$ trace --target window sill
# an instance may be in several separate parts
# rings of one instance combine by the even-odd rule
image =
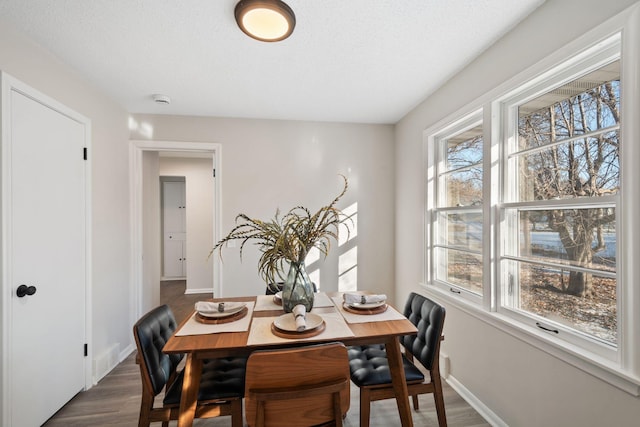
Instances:
[[[628,372],[621,370],[617,364],[600,356],[588,352],[582,349],[557,340],[550,340],[548,336],[542,332],[523,324],[516,323],[512,318],[493,312],[489,312],[457,295],[445,291],[437,287],[421,283],[421,286],[427,294],[440,302],[446,302],[485,323],[508,334],[593,376],[634,396],[640,396],[640,377]]]

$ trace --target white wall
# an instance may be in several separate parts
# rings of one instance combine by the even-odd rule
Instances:
[[[640,419],[640,400],[499,330],[452,306],[447,306],[447,317],[442,351],[450,357],[452,379],[456,380],[507,424],[513,426],[637,426]],[[419,285],[422,279],[423,243],[416,230],[423,230],[423,211],[425,207],[422,142],[425,129],[470,103],[633,3],[631,0],[602,1],[596,0],[547,0],[542,6],[416,108],[396,125],[396,298],[403,301],[411,291],[425,292]]]
[[[187,241],[186,250],[187,282],[186,293],[213,292],[213,263],[208,259],[208,255],[213,245],[213,192],[212,159],[160,157],[159,172],[160,176],[184,176],[186,189],[186,227]]]
[[[93,317],[92,337],[89,344],[95,365],[101,367],[94,375],[95,380],[105,374],[113,360],[128,354],[131,350],[132,298],[130,271],[128,136],[127,112],[106,97],[75,71],[61,63],[54,57],[17,32],[0,18],[0,69],[92,120],[92,148],[90,152],[92,173],[91,179],[92,215],[92,281],[91,285],[93,305],[91,309]]]
[[[258,219],[270,219],[279,207],[283,212],[296,205],[303,205],[314,211],[331,201],[341,190],[342,181],[338,174],[343,174],[349,178],[349,190],[338,206],[343,209],[358,204],[358,232],[347,245],[340,247],[334,241],[328,258],[309,265],[312,278],[325,291],[337,290],[339,282],[340,258],[348,249],[357,250],[357,275],[359,288],[392,294],[394,245],[393,233],[394,203],[394,155],[392,126],[284,121],[141,115],[134,116],[142,129],[152,129],[152,133],[132,131],[130,139],[141,140],[145,139],[170,141],[209,142],[221,144],[221,167],[217,179],[221,179],[221,231],[225,234],[233,227],[236,215],[241,212]],[[239,247],[223,249],[221,296],[264,294],[264,284],[258,275],[256,266],[259,253],[254,245],[245,246],[243,261],[239,260]]]

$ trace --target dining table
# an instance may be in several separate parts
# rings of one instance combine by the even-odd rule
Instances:
[[[246,313],[236,321],[217,324],[203,323],[195,310],[180,324],[163,348],[163,352],[170,354],[185,354],[184,378],[179,412],[178,427],[192,426],[194,420],[203,360],[213,358],[245,356],[256,350],[282,348],[330,342],[341,342],[348,346],[354,345],[385,344],[400,420],[403,427],[413,426],[399,337],[417,334],[417,327],[390,304],[386,304],[384,312],[350,310],[343,302],[343,294],[339,292],[329,293],[320,292],[315,294],[314,304],[310,313],[323,319],[322,332],[315,334],[280,334],[274,326],[285,314],[276,297],[269,295],[207,299],[210,302],[246,302]]]

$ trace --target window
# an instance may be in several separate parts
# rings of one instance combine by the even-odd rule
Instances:
[[[449,127],[435,137],[435,161],[433,166],[435,170],[435,207],[433,211],[433,280],[453,292],[462,293],[473,299],[483,295],[483,245],[482,238],[483,216],[483,132],[481,110]]]
[[[637,207],[640,199],[632,187],[640,178],[640,132],[637,69],[640,63],[640,49],[634,31],[621,31],[632,26],[621,13],[616,24],[607,23],[476,101],[463,111],[425,131],[426,176],[426,204],[425,285],[429,291],[483,320],[635,395],[640,395],[640,337],[634,331],[640,317],[640,294],[636,289],[640,267],[637,263]]]
[[[620,50],[619,37],[615,37],[588,52],[576,63],[567,61],[538,84],[516,91],[503,102],[498,103],[502,112],[504,131],[497,142],[503,154],[500,217],[499,280],[500,300],[498,305],[505,314],[514,316],[523,322],[532,321],[540,329],[599,354],[615,358],[617,343],[617,263],[616,252],[620,175],[619,153],[622,142],[620,138]]]

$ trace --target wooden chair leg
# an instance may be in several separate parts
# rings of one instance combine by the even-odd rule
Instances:
[[[370,419],[370,406],[371,404],[369,390],[366,388],[360,388],[360,427],[369,427]]]
[[[337,392],[333,393],[333,402],[334,414],[335,426],[338,427],[342,427],[343,425],[342,409],[341,404],[341,399],[340,392]]]
[[[150,413],[153,406],[153,398],[143,391],[140,410],[139,420],[138,427],[150,427]]]
[[[231,401],[231,413],[232,427],[243,427],[243,418],[242,399],[240,399]]]
[[[434,385],[434,390],[433,392],[436,410],[438,419],[439,427],[447,427],[444,399],[441,378],[437,370],[434,374],[432,371],[432,375],[431,379]]]
[[[413,404],[415,412],[419,410],[419,406],[418,395],[416,394],[415,393],[412,397]]]

